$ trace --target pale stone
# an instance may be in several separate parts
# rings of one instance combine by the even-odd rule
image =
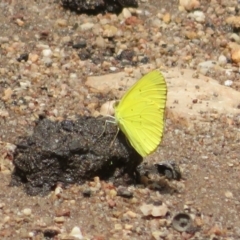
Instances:
[[[105,48],[106,44],[104,38],[103,38],[100,36],[99,35],[96,39],[95,44],[96,46],[101,48]]]
[[[22,210],[22,213],[27,216],[30,216],[32,212],[33,211],[29,208],[26,208]]]
[[[51,49],[46,49],[42,50],[42,53],[43,57],[51,57],[52,56],[52,52]]]
[[[124,8],[122,12],[123,17],[126,19],[132,16],[132,15],[128,8]]]
[[[84,31],[91,30],[93,28],[94,24],[92,23],[85,23],[81,25],[80,28],[83,32]]]
[[[185,9],[185,10],[190,11],[199,7],[200,5],[199,1],[195,0],[179,0],[179,5]]]
[[[83,236],[81,231],[79,227],[75,226],[71,231],[69,235],[69,236],[73,237],[77,239],[83,239]]]
[[[60,27],[66,27],[67,25],[67,20],[63,19],[57,19],[56,21],[56,25],[58,25]]]
[[[206,117],[213,117],[217,114],[240,114],[240,110],[238,107],[240,100],[240,95],[238,91],[218,83],[218,81],[200,74],[196,74],[194,70],[181,69],[177,68],[172,68],[168,71],[162,71],[167,83],[168,88],[167,103],[167,118],[189,127],[193,126],[197,123],[202,125],[207,124]],[[111,91],[116,97],[116,99],[120,99],[129,87],[133,85],[138,80],[135,78],[129,77],[125,72],[116,73],[100,76],[92,76],[88,77],[86,84],[92,92],[99,92],[106,94]],[[193,100],[198,100],[197,103]],[[140,71],[145,73],[144,71]]]
[[[228,198],[233,198],[233,193],[229,191],[226,191],[225,193],[225,197]]]
[[[182,70],[175,68],[167,72],[163,72],[167,82],[168,87],[167,110],[167,116],[170,118],[187,126],[191,126],[196,123],[203,124],[207,124],[206,120],[206,116],[214,116],[216,113],[221,114],[239,114],[240,110],[237,105],[239,104],[240,100],[240,96],[239,92],[231,88],[222,85],[217,81],[209,77],[204,76],[200,74],[193,78],[195,72],[192,70]],[[198,103],[193,103],[193,99],[198,99]]]

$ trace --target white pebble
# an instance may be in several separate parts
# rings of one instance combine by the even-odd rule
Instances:
[[[240,38],[238,34],[235,33],[231,34],[230,38],[229,36],[230,40],[234,40],[235,42],[240,43]]]
[[[70,76],[68,76],[72,79],[76,79],[77,78],[77,74],[75,73],[70,73]]]
[[[229,191],[226,191],[225,193],[225,197],[229,198],[233,198],[233,193]]]
[[[81,231],[80,228],[75,226],[72,230],[70,234],[68,235],[71,236],[77,239],[83,239],[83,236]]]
[[[42,53],[43,57],[51,57],[52,56],[52,52],[51,49],[46,49],[42,50]]]
[[[30,109],[34,109],[35,108],[35,104],[32,102],[31,101],[28,105],[28,106]]]
[[[219,64],[222,66],[226,65],[227,61],[227,59],[224,55],[220,55],[218,59]]]
[[[36,235],[35,234],[34,232],[29,232],[29,234],[28,234],[30,238],[32,238]]]
[[[117,68],[113,66],[114,67],[110,67],[110,70],[114,72],[114,70],[115,72]]]
[[[151,13],[147,10],[138,9],[137,11],[136,9],[136,14],[138,15],[145,16],[149,16],[150,14]]]
[[[31,85],[30,81],[26,80],[25,82],[19,82],[21,88],[26,89],[31,86]]]
[[[200,23],[206,22],[205,21],[205,14],[201,11],[194,11],[194,12],[189,14],[189,18],[190,17],[194,19],[196,19],[194,20]]]
[[[94,25],[93,23],[85,23],[81,25],[80,28],[82,31],[86,31],[92,29]]]
[[[56,118],[58,115],[58,111],[55,107],[55,110],[54,108],[52,112]]]
[[[131,12],[127,9],[129,8],[124,8],[122,12],[123,17],[126,19],[132,16]]]
[[[30,208],[26,208],[22,210],[22,213],[27,216],[31,215],[32,211]]]
[[[55,190],[55,194],[56,196],[60,196],[63,190],[60,186],[57,186]]]
[[[41,49],[49,49],[49,45],[43,44],[39,44],[35,46],[38,48]]]
[[[231,86],[233,83],[233,81],[231,80],[226,80],[224,83],[225,86]]]

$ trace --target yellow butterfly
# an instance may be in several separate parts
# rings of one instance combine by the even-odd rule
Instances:
[[[167,94],[167,88],[165,80],[162,74],[158,70],[154,70],[144,76],[138,81],[129,89],[118,103],[114,106],[115,110],[115,120],[117,124],[120,129],[125,135],[134,149],[143,157],[144,157],[154,152],[160,143],[162,138],[164,125],[164,116]]]

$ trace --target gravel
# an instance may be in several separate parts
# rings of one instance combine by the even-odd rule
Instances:
[[[124,194],[131,197],[120,197],[115,186],[96,177],[83,185],[73,185],[66,189],[59,186],[46,197],[31,197],[25,194],[21,187],[9,187],[11,175],[14,146],[20,136],[31,134],[36,121],[42,114],[52,120],[74,119],[75,115],[95,116],[105,101],[115,99],[115,93],[110,91],[95,92],[84,85],[86,78],[92,75],[100,76],[113,71],[139,75],[139,69],[146,65],[171,71],[172,67],[192,69],[215,79],[221,84],[239,91],[240,87],[239,65],[240,61],[239,28],[239,4],[237,0],[208,1],[187,0],[175,1],[139,1],[139,8],[126,8],[118,15],[113,13],[81,14],[62,8],[59,1],[42,1],[24,0],[20,2],[6,0],[0,3],[0,172],[1,181],[0,216],[0,239],[70,239],[74,237],[78,239],[206,239],[226,239],[231,240],[240,238],[240,209],[239,176],[240,164],[239,139],[239,116],[221,116],[205,123],[200,122],[191,128],[187,128],[170,119],[166,119],[166,127],[163,142],[157,152],[145,160],[152,164],[165,160],[173,160],[178,163],[183,172],[184,179],[175,183],[178,192],[166,194],[140,186],[129,186]],[[194,217],[193,224],[200,230],[180,233],[171,228],[172,215],[185,211]],[[153,215],[145,217],[140,208],[143,204],[151,206],[157,201],[168,209],[168,214],[162,214],[160,218]],[[90,189],[90,194],[83,194],[85,189]]]

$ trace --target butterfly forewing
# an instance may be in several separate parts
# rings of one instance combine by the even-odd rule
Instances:
[[[121,100],[119,104],[120,105],[125,105],[125,101],[127,98],[127,102],[130,98],[146,98],[146,99],[155,101],[160,107],[165,108],[167,87],[165,80],[163,76],[158,70],[155,70],[145,75],[132,86],[125,94]]]

